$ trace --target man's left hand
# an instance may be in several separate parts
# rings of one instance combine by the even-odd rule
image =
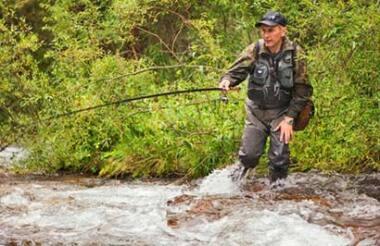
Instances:
[[[275,131],[280,130],[280,140],[281,142],[285,142],[287,145],[292,138],[293,136],[293,118],[286,116],[284,118],[276,128],[274,129]]]

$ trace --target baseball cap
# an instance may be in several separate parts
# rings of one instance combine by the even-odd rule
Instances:
[[[279,25],[286,26],[287,24],[287,19],[279,12],[273,11],[269,11],[262,17],[260,21],[255,24],[256,27],[258,27],[262,25],[273,26]]]

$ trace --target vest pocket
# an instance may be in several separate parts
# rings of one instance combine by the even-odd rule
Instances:
[[[269,70],[267,66],[265,64],[257,63],[255,66],[254,71],[252,75],[252,81],[259,85],[263,85],[266,84],[266,81],[268,77],[269,71],[267,70]]]
[[[288,89],[293,87],[293,66],[292,61],[291,54],[286,54],[288,55],[281,60],[280,60],[278,68],[278,78],[281,85],[283,87]]]
[[[251,87],[248,91],[248,98],[254,102],[257,105],[261,106],[265,104],[265,92],[264,94],[263,88]]]
[[[280,81],[281,85],[285,88],[292,88],[293,86],[293,70],[290,66],[290,68],[285,69],[279,73],[280,77]]]

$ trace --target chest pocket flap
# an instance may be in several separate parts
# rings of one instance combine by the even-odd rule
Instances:
[[[265,84],[269,74],[269,69],[267,65],[263,63],[257,63],[255,66],[254,71],[252,77],[253,75],[253,80],[256,84],[260,85],[264,85]]]

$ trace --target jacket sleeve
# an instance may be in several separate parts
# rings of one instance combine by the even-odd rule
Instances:
[[[228,80],[232,83],[231,84],[232,87],[236,86],[246,79],[252,69],[255,59],[255,45],[251,44],[243,51],[239,57],[232,65],[227,72],[223,75],[219,81],[219,82],[223,80]]]
[[[295,53],[295,62],[294,85],[292,93],[292,98],[286,115],[295,119],[305,106],[308,100],[310,100],[313,92],[313,88],[309,81],[307,74],[307,66],[306,61],[305,54],[301,47],[297,45]]]

